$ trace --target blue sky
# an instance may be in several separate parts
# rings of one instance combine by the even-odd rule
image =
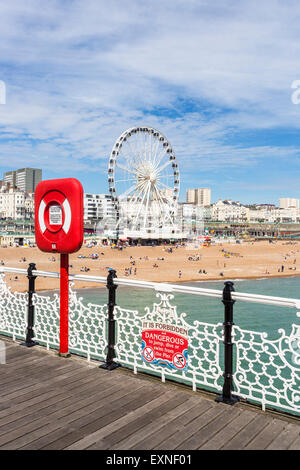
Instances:
[[[228,198],[246,203],[264,202],[277,203],[279,197],[300,197],[300,106],[292,103],[292,82],[300,78],[300,3],[296,1],[246,0],[242,2],[231,1],[171,0],[88,0],[82,1],[0,0],[0,78],[6,85],[6,104],[0,104],[0,179],[4,171],[26,166],[42,168],[44,178],[76,177],[82,182],[86,192],[107,193],[107,163],[113,145],[118,136],[129,127],[147,125],[157,128],[169,139],[176,153],[181,175],[181,201],[188,187],[212,187],[212,201]]]

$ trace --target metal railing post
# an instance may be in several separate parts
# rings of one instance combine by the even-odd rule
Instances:
[[[27,347],[32,347],[40,343],[32,340],[35,336],[33,328],[34,326],[34,306],[32,300],[33,295],[35,292],[35,280],[37,276],[33,275],[32,271],[36,270],[36,263],[30,263],[27,272],[27,277],[29,281],[28,294],[28,306],[27,323],[26,338],[24,342],[20,344]]]
[[[232,332],[232,328],[234,324],[233,319],[233,305],[236,301],[232,299],[231,293],[234,291],[233,282],[229,281],[225,281],[225,286],[223,290],[223,297],[222,301],[224,305],[224,321],[223,325],[224,329],[224,375],[223,373],[224,381],[222,393],[216,399],[217,402],[222,402],[227,404],[232,405],[239,401],[239,398],[231,394],[234,389],[233,386],[232,376],[233,374],[233,351]]]
[[[116,333],[115,329],[115,325],[116,321],[114,318],[114,308],[116,304],[116,293],[117,285],[114,284],[114,278],[117,277],[115,269],[110,269],[107,278],[108,298],[108,347],[106,359],[106,362],[98,367],[109,370],[113,370],[120,366],[120,364],[115,362],[114,363],[115,353]]]

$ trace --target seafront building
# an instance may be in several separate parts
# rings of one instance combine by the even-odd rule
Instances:
[[[178,206],[177,222],[180,226],[180,231],[188,235],[186,236],[192,235],[196,235],[194,236],[201,235],[204,231],[204,224],[205,216],[204,207],[199,206],[191,203],[179,203]]]
[[[198,188],[196,189],[188,189],[186,193],[186,202],[189,203],[195,204],[201,206],[209,206],[211,203],[211,189],[209,188]]]
[[[42,170],[33,168],[24,168],[20,169],[6,172],[5,171],[3,181],[5,186],[15,187],[21,191],[26,192],[34,192],[38,183],[42,180]]]
[[[115,211],[111,196],[106,194],[98,194],[84,193],[84,221],[96,221],[104,219],[110,219],[115,217]]]
[[[249,209],[238,202],[234,202],[230,200],[220,200],[216,203],[212,205],[212,220],[219,221],[230,221],[234,222],[239,221],[249,221]]]
[[[249,224],[253,227],[259,224],[272,224],[276,228],[280,224],[300,224],[300,200],[295,198],[280,198],[278,207],[273,204],[261,204],[243,205],[239,201],[225,200],[219,200],[215,203],[211,203],[211,190],[207,188],[198,188],[196,189],[188,189],[186,193],[186,202],[179,202],[174,217],[174,226],[169,232],[169,238],[182,238],[202,235],[207,227],[214,229],[216,234],[220,227],[218,224]],[[136,201],[128,197],[120,201],[117,207],[112,195],[102,193],[98,194],[84,193],[84,222],[87,232],[92,233],[110,234],[112,239],[122,235],[126,237],[131,231],[130,222],[139,216],[139,206]],[[34,189],[42,177],[42,170],[30,168],[25,168],[4,173],[4,179],[0,183],[0,218],[2,222],[33,223],[34,215]],[[157,233],[149,234],[142,230],[143,220],[141,216],[141,229],[136,230],[134,238],[168,238],[161,234],[167,230],[163,226],[157,229]],[[171,196],[168,189],[160,191],[161,200],[168,201]],[[253,234],[259,232],[258,227],[251,229]],[[155,217],[154,212],[150,217]],[[150,224],[156,222],[151,220]]]
[[[291,198],[280,198],[279,201],[279,208],[286,209],[290,208],[294,208],[299,209],[300,205],[300,201],[299,199]]]
[[[33,219],[34,215],[34,193],[27,193],[23,191],[13,188],[2,186],[0,190],[0,218],[3,219],[21,220],[28,219]]]

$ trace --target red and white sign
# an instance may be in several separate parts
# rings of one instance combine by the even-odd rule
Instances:
[[[142,360],[154,364],[167,367],[171,369],[186,370],[188,365],[187,363],[188,353],[188,332],[185,328],[174,325],[157,322],[153,322],[143,321],[142,338]]]
[[[53,252],[66,254],[78,251],[82,245],[83,239],[83,189],[81,183],[77,180],[72,178],[41,181],[38,185],[35,192],[35,233],[37,246],[43,251],[48,252]]]
[[[176,368],[177,367],[179,369],[184,369],[184,368],[186,364],[186,360],[184,356],[180,353],[175,353],[173,357],[173,362]]]
[[[143,356],[144,358],[147,362],[151,362],[154,358],[154,353],[153,349],[149,347],[145,347],[143,351]]]

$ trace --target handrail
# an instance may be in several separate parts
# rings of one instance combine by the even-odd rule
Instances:
[[[222,290],[204,288],[188,286],[177,284],[162,283],[147,281],[143,281],[120,278],[114,278],[114,284],[122,286],[128,286],[152,289],[163,292],[180,293],[196,295],[217,298],[222,298],[223,294]],[[232,294],[232,299],[247,302],[254,302],[262,304],[275,305],[283,307],[294,308],[300,309],[300,299],[278,297],[246,293],[241,293],[234,291]],[[107,283],[107,277],[86,275],[82,274],[70,274],[68,278],[72,281],[82,281],[94,283]],[[60,272],[53,272],[37,270],[33,270],[32,274],[36,276],[60,279]],[[0,273],[11,273],[27,275],[27,269],[6,267],[0,267]]]

